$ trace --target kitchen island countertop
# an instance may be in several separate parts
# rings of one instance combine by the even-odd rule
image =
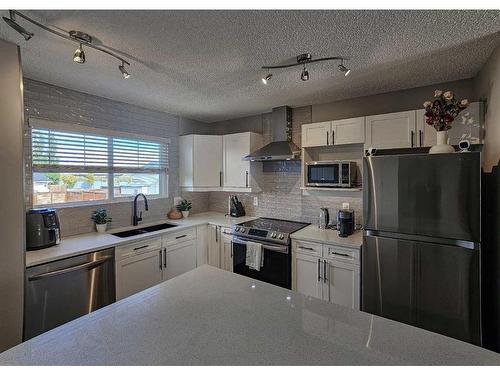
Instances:
[[[473,345],[404,324],[332,304],[249,278],[205,265],[49,331],[0,354],[0,365],[488,365],[500,365],[500,355]]]

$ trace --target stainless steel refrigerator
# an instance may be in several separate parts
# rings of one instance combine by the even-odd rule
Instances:
[[[361,307],[364,311],[419,327],[481,346],[480,236],[481,179],[480,154],[476,152],[450,154],[418,154],[375,156],[365,157],[363,169],[363,191],[364,233],[361,260]]]

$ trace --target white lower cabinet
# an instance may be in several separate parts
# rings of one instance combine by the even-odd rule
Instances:
[[[231,228],[213,225],[209,225],[208,232],[209,243],[208,244],[208,264],[231,272],[233,271],[232,246],[232,241]]]
[[[293,241],[292,245],[293,257],[293,264],[292,268],[293,276],[293,289],[300,293],[354,309],[359,310],[360,304],[360,279],[359,250],[344,248],[340,248],[329,245],[299,241]]]
[[[186,230],[133,242],[115,248],[116,268],[116,298],[119,300],[136,293],[195,268],[197,264],[196,228],[191,228]]]

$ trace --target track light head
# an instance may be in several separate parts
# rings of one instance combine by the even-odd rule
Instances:
[[[271,75],[270,73],[265,76],[267,77],[263,77],[261,80],[263,84],[267,85],[268,83],[268,81],[270,81],[272,77],[272,73]]]
[[[342,63],[338,65],[339,71],[343,72],[345,76],[348,76],[350,73],[352,71],[343,65],[343,60]]]
[[[81,64],[85,63],[85,53],[83,50],[82,45],[81,43],[79,47],[75,52],[73,57],[73,61]]]
[[[124,62],[122,60],[122,64],[118,67],[120,71],[122,74],[123,79],[127,79],[131,76],[126,70],[124,66]]]
[[[5,22],[12,28],[22,35],[27,42],[30,39],[35,35],[24,28],[15,21],[15,12],[13,11],[9,11],[9,18],[5,17],[2,17]]]
[[[304,67],[301,74],[301,80],[304,81],[308,81],[310,77],[309,78],[309,73],[305,65],[304,66]]]

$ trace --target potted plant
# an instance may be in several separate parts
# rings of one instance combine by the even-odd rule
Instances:
[[[189,212],[192,208],[192,203],[189,201],[185,199],[181,201],[176,207],[182,214],[184,218],[187,218],[189,216]]]
[[[431,147],[428,153],[451,153],[455,151],[453,147],[448,144],[448,135],[447,131],[452,128],[452,123],[461,111],[468,107],[469,103],[467,99],[459,101],[454,97],[454,93],[450,91],[435,90],[433,101],[428,101],[424,102],[426,124],[434,127],[437,132],[437,144]]]
[[[95,224],[97,232],[102,233],[106,231],[107,227],[107,223],[112,222],[112,218],[108,216],[106,209],[102,208],[100,208],[93,212],[92,217],[91,217]]]

